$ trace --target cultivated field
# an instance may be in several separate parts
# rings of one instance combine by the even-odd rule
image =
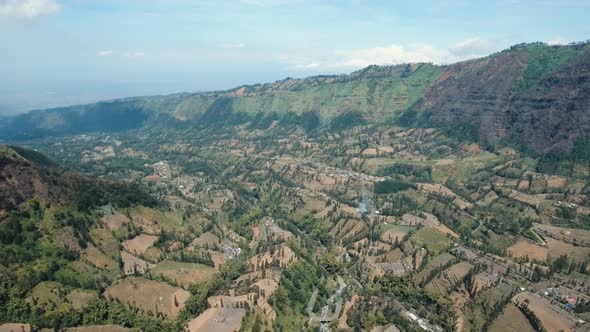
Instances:
[[[515,244],[508,248],[508,252],[511,256],[516,257],[527,257],[532,260],[546,260],[548,252],[548,248],[538,245],[529,240],[522,238],[520,238]]]
[[[64,329],[62,332],[122,332],[133,331],[130,329],[115,325],[93,325],[91,326],[77,327]]]
[[[450,262],[456,258],[448,253],[444,253],[436,256],[431,256],[425,266],[415,277],[416,282],[420,283],[424,281],[430,274],[430,273],[436,269],[446,265]]]
[[[528,292],[524,292],[513,297],[513,302],[518,303],[523,303],[528,302],[528,308],[534,312],[541,322],[544,328],[548,331],[575,331],[577,320],[570,314],[556,306],[552,305],[550,302],[538,295]]]
[[[59,283],[55,282],[40,282],[32,289],[30,297],[26,301],[30,303],[35,303],[39,306],[47,308],[56,307],[63,309],[68,309],[69,306],[64,302],[65,291],[63,285]]]
[[[145,233],[153,235],[159,234],[163,230],[172,232],[176,231],[181,232],[185,230],[182,224],[182,217],[175,213],[158,211],[158,210],[142,207],[131,209],[130,213],[131,217],[131,222],[135,225],[142,228]]]
[[[338,327],[339,329],[343,329],[345,330],[350,328],[347,323],[348,316],[348,312],[355,304],[359,299],[359,296],[355,294],[351,298],[351,299],[347,301],[344,305],[342,310],[342,314],[339,319],[338,322]]]
[[[527,204],[533,207],[536,207],[546,199],[546,195],[544,194],[531,195],[520,192],[515,190],[511,190],[508,196],[509,197],[513,199],[522,203]]]
[[[102,252],[100,249],[89,243],[87,247],[83,250],[82,257],[83,257],[97,268],[102,269],[109,270],[118,269],[118,263],[111,257]]]
[[[111,214],[102,218],[102,220],[105,224],[110,230],[115,231],[119,229],[125,225],[130,221],[128,217],[118,212],[113,213],[115,214]]]
[[[442,185],[438,184],[422,183],[418,183],[417,186],[420,189],[426,192],[431,192],[443,195],[453,199],[452,203],[456,206],[461,209],[465,209],[472,208],[473,204],[467,201],[461,197],[457,195],[450,189]]]
[[[170,279],[185,288],[192,284],[196,284],[204,282],[210,279],[216,271],[216,269],[207,265],[191,263],[184,263],[166,260],[159,263],[149,271],[153,276],[162,275],[166,278]]]
[[[439,252],[449,248],[452,242],[447,236],[436,229],[429,227],[423,227],[417,231],[410,237],[410,241],[411,241],[417,245],[424,247],[433,252]]]
[[[206,232],[202,234],[197,238],[196,238],[192,241],[191,245],[196,247],[213,248],[220,246],[221,243],[217,235],[214,234],[210,232]]]
[[[534,223],[533,226],[537,229],[557,239],[563,240],[566,242],[575,242],[582,245],[590,246],[590,231],[586,230],[567,228],[556,227],[554,226]]]
[[[174,317],[184,308],[184,304],[191,294],[183,289],[171,286],[165,283],[136,277],[128,277],[109,287],[105,291],[104,296],[108,299],[115,299],[129,307],[132,307],[154,315],[160,313],[168,317]]]
[[[4,324],[0,324],[0,332],[31,332],[33,331],[32,327],[28,324],[14,323],[8,323]]]
[[[123,270],[126,275],[132,275],[136,273],[140,273],[142,274],[147,272],[154,264],[149,263],[144,260],[137,257],[131,254],[124,250],[121,253],[121,258],[123,262]]]
[[[239,330],[242,320],[246,313],[246,309],[218,308],[210,308],[188,323],[188,332],[207,332],[211,331],[222,332],[233,332]]]
[[[454,265],[443,271],[433,280],[426,286],[426,290],[433,293],[444,295],[446,295],[448,291],[452,286],[462,282],[465,276],[473,267],[470,263],[465,262],[461,262]]]
[[[102,228],[92,228],[89,233],[92,239],[98,248],[105,254],[111,258],[116,259],[119,254],[120,242],[113,236],[113,232],[108,229]]]
[[[151,235],[141,234],[132,239],[123,242],[122,244],[125,249],[129,252],[135,255],[141,255],[145,253],[158,239],[158,237]]]
[[[549,255],[553,260],[563,255],[567,255],[572,259],[579,261],[585,261],[590,253],[590,248],[575,246],[546,236],[545,240],[547,244],[546,246],[541,246],[523,238],[520,238],[515,244],[508,248],[508,252],[514,257],[527,257],[532,260],[545,261]]]
[[[74,289],[66,296],[71,307],[76,310],[87,306],[90,301],[94,299],[98,298],[98,294],[94,291],[85,290],[81,289]]]
[[[421,217],[409,213],[403,214],[401,223],[411,226],[424,225],[433,228],[437,230],[445,235],[448,235],[453,238],[459,238],[459,235],[440,222],[437,217],[431,214],[422,212]]]
[[[381,241],[391,244],[395,242],[401,243],[403,238],[406,234],[415,229],[411,227],[402,226],[387,224],[382,224],[378,229],[382,232],[380,236]]]
[[[535,332],[535,331],[527,319],[522,313],[514,304],[510,303],[505,307],[504,311],[492,324],[490,328],[490,332]]]
[[[285,268],[295,262],[297,258],[291,248],[285,245],[279,245],[272,250],[275,252],[268,251],[264,253],[259,254],[249,259],[249,263],[254,267],[254,271],[257,271],[261,269],[264,269],[269,266],[275,265],[280,267]]]

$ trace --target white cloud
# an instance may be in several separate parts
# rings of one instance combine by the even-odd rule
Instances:
[[[495,50],[495,46],[493,42],[485,38],[479,37],[474,37],[462,41],[456,44],[451,48],[449,49],[450,53],[458,57],[477,57],[485,55],[491,53]]]
[[[0,0],[0,16],[4,16],[24,18],[34,18],[39,16],[57,13],[61,7],[59,3],[55,0]]]
[[[239,0],[241,3],[260,7],[267,7],[284,5],[293,4],[299,2],[301,2],[301,0]]]
[[[239,1],[245,4],[252,5],[253,5],[261,7],[265,7],[264,2],[256,0],[241,0]]]
[[[227,49],[235,49],[242,48],[246,47],[246,44],[241,42],[239,43],[232,43],[222,44],[221,47]]]
[[[550,45],[565,45],[570,43],[571,41],[561,37],[557,37],[547,41],[546,43]]]
[[[305,64],[295,65],[294,67],[295,69],[306,70],[313,69],[321,67],[322,66],[318,63],[307,63],[309,64]]]
[[[115,53],[114,52],[113,50],[102,50],[97,53],[97,55],[102,57],[111,56]]]
[[[126,52],[123,54],[125,57],[132,58],[140,58],[145,56],[145,53],[143,52]]]
[[[339,67],[351,67],[355,68],[364,67],[375,64],[380,65],[387,65],[404,63],[425,62],[436,62],[437,58],[441,58],[443,56],[442,52],[429,45],[415,45],[410,47],[406,47],[396,44],[385,47],[378,47],[366,49],[360,49],[349,51],[339,52],[342,59],[334,64]]]
[[[492,42],[484,38],[476,37],[459,42],[449,49],[438,48],[428,44],[419,44],[405,45],[393,44],[388,46],[359,49],[333,51],[328,54],[320,54],[310,55],[305,51],[292,51],[282,56],[281,61],[286,64],[288,69],[295,70],[336,70],[341,71],[358,69],[373,65],[393,65],[406,63],[427,62],[438,64],[447,64],[487,55],[497,50],[497,46]]]
[[[107,57],[116,56],[126,58],[141,58],[146,56],[146,53],[141,51],[119,51],[108,49],[106,50],[102,50],[97,52],[96,55],[100,57]]]

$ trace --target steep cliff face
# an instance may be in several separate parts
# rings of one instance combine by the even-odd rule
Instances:
[[[569,154],[578,140],[588,140],[590,105],[590,48],[586,46],[551,47],[544,45],[529,45],[512,49],[486,58],[455,64],[447,67],[440,76],[426,91],[422,101],[417,104],[415,108],[420,115],[418,121],[425,121],[430,125],[441,125],[450,128],[469,128],[482,141],[488,143],[504,140],[519,144],[530,150],[540,154],[551,151]]]
[[[524,141],[528,147],[537,152],[560,151],[567,153],[571,152],[577,142],[590,140],[590,49],[586,49],[581,55],[558,70],[547,75],[535,86],[528,89],[522,94],[515,98],[508,112],[505,125],[511,129],[511,135]]]

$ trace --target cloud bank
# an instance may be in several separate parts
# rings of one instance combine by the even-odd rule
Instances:
[[[500,49],[493,41],[480,37],[474,37],[459,42],[447,49],[435,47],[429,44],[420,44],[404,45],[394,44],[387,46],[359,49],[339,50],[316,56],[310,55],[303,51],[286,54],[281,58],[289,70],[352,70],[366,67],[370,65],[393,65],[405,63],[428,62],[438,64],[447,64],[474,58],[485,56]]]
[[[141,58],[146,56],[146,53],[142,51],[129,51],[121,52],[109,49],[105,50],[100,50],[95,54],[99,57],[104,57],[119,56],[127,58]]]
[[[0,16],[23,18],[32,18],[57,13],[61,7],[59,3],[54,0],[0,0]]]

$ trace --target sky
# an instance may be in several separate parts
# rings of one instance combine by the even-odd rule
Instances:
[[[565,43],[590,39],[590,0],[473,0],[416,0],[410,1],[378,0],[0,0],[0,116],[42,108],[70,105],[123,97],[227,89],[240,85],[269,82],[288,77],[303,77],[311,75],[348,73],[372,64],[382,65],[415,62],[446,64],[486,55],[522,42]]]

